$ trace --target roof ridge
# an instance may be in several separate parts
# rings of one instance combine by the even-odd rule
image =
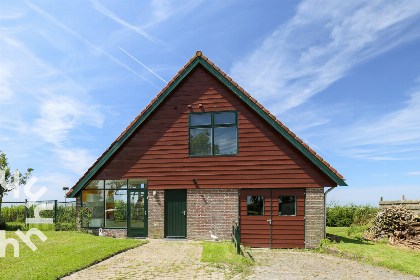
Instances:
[[[195,55],[187,62],[167,84],[156,96],[127,127],[117,138],[80,178],[72,188],[68,191],[67,196],[72,192],[74,188],[93,168],[101,159],[128,131],[151,107],[162,95],[170,86],[182,73],[197,57],[200,57],[204,60],[219,73],[224,77],[241,92],[256,105],[262,110],[272,119],[278,124],[290,135],[299,143],[306,149],[310,152],[321,162],[330,170],[337,176],[341,179],[345,178],[318,154],[313,150],[305,143],[301,139],[279,120],[273,115],[261,104],[247,92],[241,87],[230,77],[218,67],[209,59],[203,55],[201,51],[197,51]]]

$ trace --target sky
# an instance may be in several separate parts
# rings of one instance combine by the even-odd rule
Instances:
[[[413,199],[420,199],[420,1],[356,1],[276,1],[272,0],[242,1],[155,0],[151,1],[0,1],[0,150],[6,153],[11,168],[23,171],[30,167],[34,168],[32,194],[44,186],[47,190],[40,199],[64,199],[63,187],[71,188],[92,164],[189,60],[199,50],[225,72],[344,176],[348,186],[335,188],[327,195],[330,202],[378,205],[381,196],[384,200]],[[4,201],[22,201],[27,197],[21,189],[16,199],[12,193],[5,197]]]

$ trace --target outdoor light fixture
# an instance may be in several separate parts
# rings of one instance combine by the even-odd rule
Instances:
[[[153,192],[153,197],[156,197],[157,193],[157,191],[155,189]]]
[[[67,187],[63,187],[64,192],[65,190],[65,196],[64,194],[65,200],[65,204],[66,202],[66,192],[70,189]]]
[[[196,179],[193,179],[193,183],[196,184],[197,183]]]

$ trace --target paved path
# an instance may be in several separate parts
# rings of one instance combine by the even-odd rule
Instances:
[[[420,278],[413,276],[393,271],[386,268],[375,266],[359,261],[346,259],[330,255],[311,252],[282,251],[274,250],[252,250],[252,254],[258,265],[252,268],[253,274],[246,278],[248,279],[338,279],[414,279],[419,280]]]
[[[75,273],[62,279],[184,279],[225,279],[229,272],[227,266],[201,262],[202,248],[200,242],[189,241],[179,242],[149,239],[149,243],[115,256],[100,263]],[[252,274],[244,278],[246,279],[377,279],[420,279],[420,278],[400,273],[384,268],[371,265],[360,261],[350,260],[330,255],[311,252],[268,250],[252,250],[251,252],[256,261],[256,265],[252,269]],[[245,279],[241,276],[237,275],[234,279]]]
[[[64,279],[90,279],[94,280],[101,279],[224,279],[224,271],[223,267],[218,268],[211,264],[200,262],[202,253],[202,249],[201,242],[187,241],[178,242],[153,239],[149,239],[149,243],[120,254],[88,268],[63,278]]]

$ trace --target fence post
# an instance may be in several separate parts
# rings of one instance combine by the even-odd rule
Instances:
[[[27,200],[26,198],[25,201],[25,206],[24,217],[25,227],[27,225],[26,220],[28,215]]]
[[[57,224],[57,210],[58,212],[57,204],[57,200],[55,200],[54,203],[54,209],[55,207],[54,211],[55,209],[54,214],[54,223]]]

